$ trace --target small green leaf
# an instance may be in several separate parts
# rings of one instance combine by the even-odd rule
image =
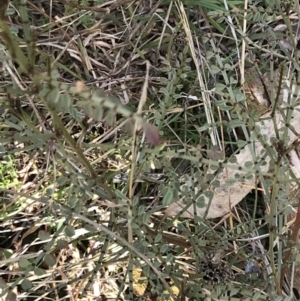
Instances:
[[[167,206],[171,204],[173,200],[173,191],[169,189],[168,189],[163,198],[162,203],[165,206]]]
[[[253,17],[253,21],[256,23],[260,22],[261,20],[261,13],[260,12],[256,12]]]
[[[234,177],[238,180],[241,179],[241,175],[239,173],[235,173]]]
[[[7,8],[6,13],[6,15],[12,15],[16,13],[15,9],[11,8]]]
[[[208,61],[209,60],[213,57],[215,57],[215,53],[211,51],[207,51],[206,53],[206,57]]]
[[[212,64],[211,69],[212,74],[215,74],[220,73],[221,69],[218,67],[214,65],[213,66]]]
[[[116,119],[116,112],[111,110],[110,110],[104,115],[106,115],[104,119],[109,126],[111,126],[115,123]]]
[[[229,79],[231,85],[233,85],[237,83],[237,80],[235,78],[231,77]],[[240,92],[240,94],[241,94],[241,93]]]
[[[63,176],[59,177],[57,180],[57,184],[58,186],[62,186],[68,182],[69,180],[67,177]]]
[[[49,266],[54,266],[56,262],[52,255],[48,254],[46,254],[44,258],[45,263]]]
[[[233,178],[229,179],[226,179],[225,182],[227,186],[231,186],[235,184],[236,183],[236,179],[231,179]]]
[[[19,261],[19,266],[22,268],[27,268],[30,264],[30,263],[26,258],[22,257],[21,257]]]
[[[124,193],[119,190],[117,188],[115,191],[117,197],[121,198],[122,199],[127,201],[128,198],[127,197],[125,194],[122,194]]]
[[[149,265],[145,265],[145,267],[144,265],[142,269],[144,274],[145,275],[149,275],[150,273],[150,266]]]
[[[228,125],[230,129],[232,129],[236,127],[240,127],[244,125],[244,121],[240,120],[236,120],[238,119],[229,121]]]
[[[149,258],[155,258],[156,257],[155,253],[151,252],[147,252],[146,256]]]
[[[45,192],[47,196],[50,196],[50,198],[53,194],[54,190],[51,188],[47,188]]]
[[[69,243],[65,240],[59,239],[57,242],[57,248],[59,249],[63,249],[67,248]]]
[[[273,184],[273,180],[269,179],[266,179],[265,181],[265,185],[268,187],[272,187],[274,183]]]
[[[133,207],[138,206],[139,202],[139,200],[138,196],[134,196],[132,200],[132,203]]]
[[[244,165],[246,168],[252,168],[253,166],[253,162],[251,161],[246,161]]]
[[[47,101],[52,104],[57,104],[59,102],[60,98],[60,94],[58,89],[56,88],[52,88],[47,94]]]
[[[221,93],[226,87],[227,86],[221,83],[216,83],[215,89],[216,93]]]
[[[237,140],[236,143],[239,148],[243,148],[246,144],[246,142],[242,140]],[[234,163],[236,162],[230,161],[230,163]],[[237,158],[235,157],[234,157],[235,159]]]
[[[68,113],[69,111],[69,109],[72,103],[72,101],[69,94],[67,93],[63,93],[61,94],[60,95],[59,101],[58,103],[58,107],[59,111],[63,112],[64,113]]]
[[[142,219],[142,220],[144,224],[148,224],[150,217],[149,212],[148,214],[147,212],[143,214]]]
[[[230,105],[226,105],[224,104],[223,106],[223,103],[220,107],[219,105],[220,110],[223,111],[229,111],[234,107]]]
[[[237,288],[231,287],[230,292],[230,296],[234,296],[239,293],[239,289]]]
[[[200,132],[203,132],[212,127],[211,126],[211,125],[207,123],[206,122],[203,126],[199,127],[195,125],[196,129]]]
[[[41,276],[45,275],[45,271],[43,269],[36,267],[34,270],[35,275],[37,276]]]
[[[220,181],[219,180],[215,180],[211,182],[211,184],[214,188],[219,187],[220,187]]]
[[[78,111],[74,106],[70,106],[69,111],[72,116],[78,123],[82,122],[82,118],[83,119]]]
[[[13,254],[13,251],[9,249],[5,249],[4,251],[3,249],[3,254],[5,258],[5,259],[9,259]]]
[[[77,200],[76,197],[72,197],[74,198],[70,198],[68,202],[68,206],[72,207],[70,208],[75,208],[78,202],[78,198]]]
[[[165,95],[163,96],[169,96],[169,92],[165,87],[161,87],[159,91],[161,93]]]
[[[133,222],[131,223],[132,229],[136,230],[140,229],[140,225]]]
[[[26,291],[29,291],[32,287],[32,282],[27,279],[24,279],[21,284],[22,289]]]
[[[253,296],[253,298],[252,296],[253,300],[259,300],[257,299],[261,298],[261,293],[260,292],[256,292]]]
[[[142,205],[140,207],[139,205],[138,212],[139,217],[140,216],[144,214],[145,212],[145,207],[146,206]]]
[[[200,247],[205,247],[207,245],[207,241],[205,240],[200,239],[197,241],[197,245]]]
[[[196,201],[196,206],[199,208],[204,208],[206,206],[205,201],[205,200],[204,196],[199,196],[199,197]]]
[[[238,92],[235,93],[235,98],[237,102],[242,101],[243,101],[245,97],[244,96],[242,93]]]
[[[40,230],[38,234],[39,239],[42,241],[49,240],[51,237],[50,233],[46,231],[42,230]]]
[[[174,260],[174,255],[170,253],[167,255],[166,262],[168,263],[169,262],[173,262]]]
[[[254,176],[253,174],[249,173],[248,172],[245,176],[245,179],[248,180],[252,180]]]
[[[204,194],[207,198],[211,199],[209,198],[213,198],[213,192],[208,190],[204,192]]]
[[[153,163],[156,169],[160,169],[164,166],[162,166],[162,162],[161,161],[157,159],[158,160],[154,160]]]
[[[75,235],[75,231],[74,231],[73,227],[69,226],[66,226],[64,230],[65,234],[69,237],[71,237]]]
[[[162,234],[160,233],[158,233],[155,238],[155,243],[157,243],[161,241],[162,239]]]
[[[225,64],[224,65],[224,69],[231,70],[233,70],[233,65],[227,63]]]
[[[162,245],[160,249],[160,253],[162,254],[168,251],[169,247],[169,245],[165,244],[163,245]]]

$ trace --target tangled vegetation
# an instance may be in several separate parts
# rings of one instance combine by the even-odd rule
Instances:
[[[299,300],[300,283],[298,231],[300,226],[299,195],[300,160],[298,156],[300,116],[298,103],[299,63],[298,39],[300,10],[298,1],[182,0],[55,0],[49,1],[25,0],[4,1],[0,2],[0,56],[2,64],[0,90],[0,266],[0,300]]]

